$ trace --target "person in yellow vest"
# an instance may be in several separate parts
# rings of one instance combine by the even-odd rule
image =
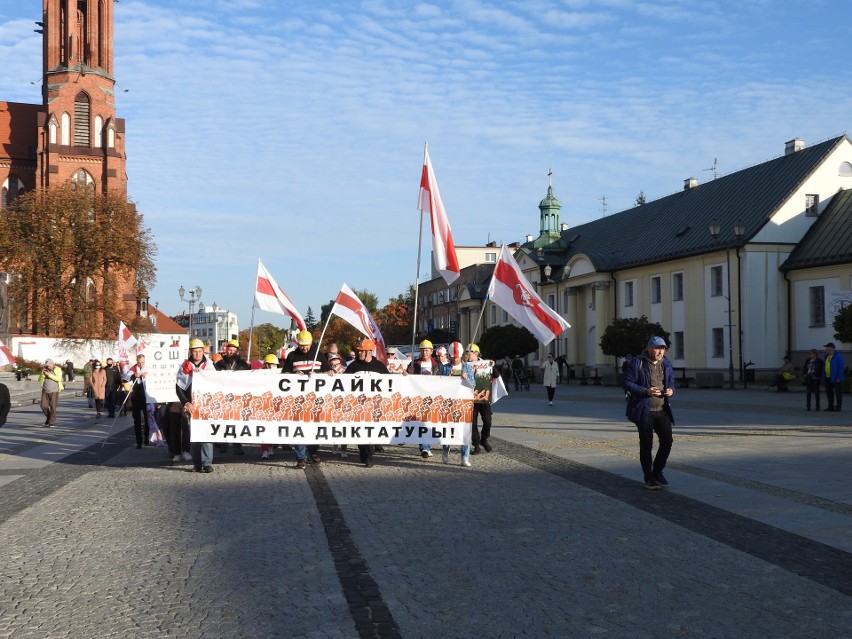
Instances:
[[[59,394],[64,388],[62,380],[62,371],[61,367],[55,364],[52,359],[47,359],[39,376],[39,380],[42,384],[42,393],[40,406],[46,418],[44,426],[54,428],[56,425],[56,418]]]

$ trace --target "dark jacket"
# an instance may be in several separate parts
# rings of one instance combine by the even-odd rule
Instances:
[[[0,426],[4,425],[7,421],[7,417],[11,407],[10,394],[8,387],[4,384],[0,383]]]
[[[632,359],[624,372],[623,389],[628,393],[626,415],[629,420],[638,425],[646,424],[649,417],[651,397],[647,395],[647,388],[651,387],[649,364],[644,355]],[[675,384],[673,369],[668,359],[664,356],[661,362],[664,384],[665,388],[674,388]],[[670,405],[670,397],[664,397],[664,408],[674,426],[674,419]]]
[[[223,356],[221,360],[215,363],[216,370],[221,371],[225,371],[229,370],[234,371],[251,370],[251,365],[237,354],[231,356]]]
[[[104,368],[106,375],[106,392],[109,393],[110,391],[118,389],[122,381],[121,372],[115,364]]]
[[[802,377],[806,382],[813,381],[819,381],[823,379],[825,366],[824,360],[818,357],[812,360],[808,357],[802,369]]]

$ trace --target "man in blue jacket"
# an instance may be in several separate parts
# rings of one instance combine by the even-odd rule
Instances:
[[[674,373],[669,360],[665,357],[666,343],[663,338],[654,335],[649,341],[641,356],[633,358],[625,370],[623,386],[628,395],[626,416],[637,425],[640,442],[640,461],[644,475],[644,484],[647,489],[656,490],[670,485],[663,473],[673,443],[672,430],[674,420],[669,401],[674,391]],[[657,434],[659,444],[656,456],[652,463],[653,433]]]

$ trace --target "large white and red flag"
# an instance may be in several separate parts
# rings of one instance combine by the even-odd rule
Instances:
[[[264,266],[258,259],[258,268],[255,297],[255,304],[257,308],[271,312],[282,314],[291,318],[297,325],[300,330],[307,330],[306,324],[296,308]]]
[[[124,349],[129,351],[137,342],[137,340],[127,326],[121,320],[120,322],[118,332],[118,338],[119,346]]]
[[[424,151],[424,162],[422,172],[418,207],[421,212],[429,212],[432,232],[433,258],[435,266],[448,285],[459,277],[460,269],[452,237],[451,230],[428,153],[428,146]]]
[[[530,331],[541,342],[546,345],[570,326],[562,317],[544,303],[535,292],[508,249],[503,244],[487,294],[489,300],[502,308],[511,316]]]
[[[353,291],[344,283],[330,312],[339,316],[361,333],[375,342],[376,346],[376,358],[387,366],[388,360],[386,345],[380,330],[367,309]]]
[[[0,340],[0,366],[3,366],[15,363],[15,359],[12,355],[8,348]]]

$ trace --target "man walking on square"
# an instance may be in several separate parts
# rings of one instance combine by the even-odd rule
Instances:
[[[661,337],[653,336],[649,341],[642,355],[632,359],[625,372],[623,386],[624,390],[629,394],[626,415],[637,426],[640,442],[640,461],[643,471],[645,488],[652,490],[658,490],[669,485],[663,473],[673,443],[672,430],[674,420],[668,399],[673,395],[674,377],[672,366],[665,356],[666,342]],[[653,437],[656,432],[659,444],[656,456],[652,461]]]
[[[52,359],[47,359],[38,380],[43,383],[41,401],[40,406],[46,418],[45,423],[46,427],[54,428],[56,425],[56,416],[59,394],[63,390],[62,373],[62,368],[54,364]]]

